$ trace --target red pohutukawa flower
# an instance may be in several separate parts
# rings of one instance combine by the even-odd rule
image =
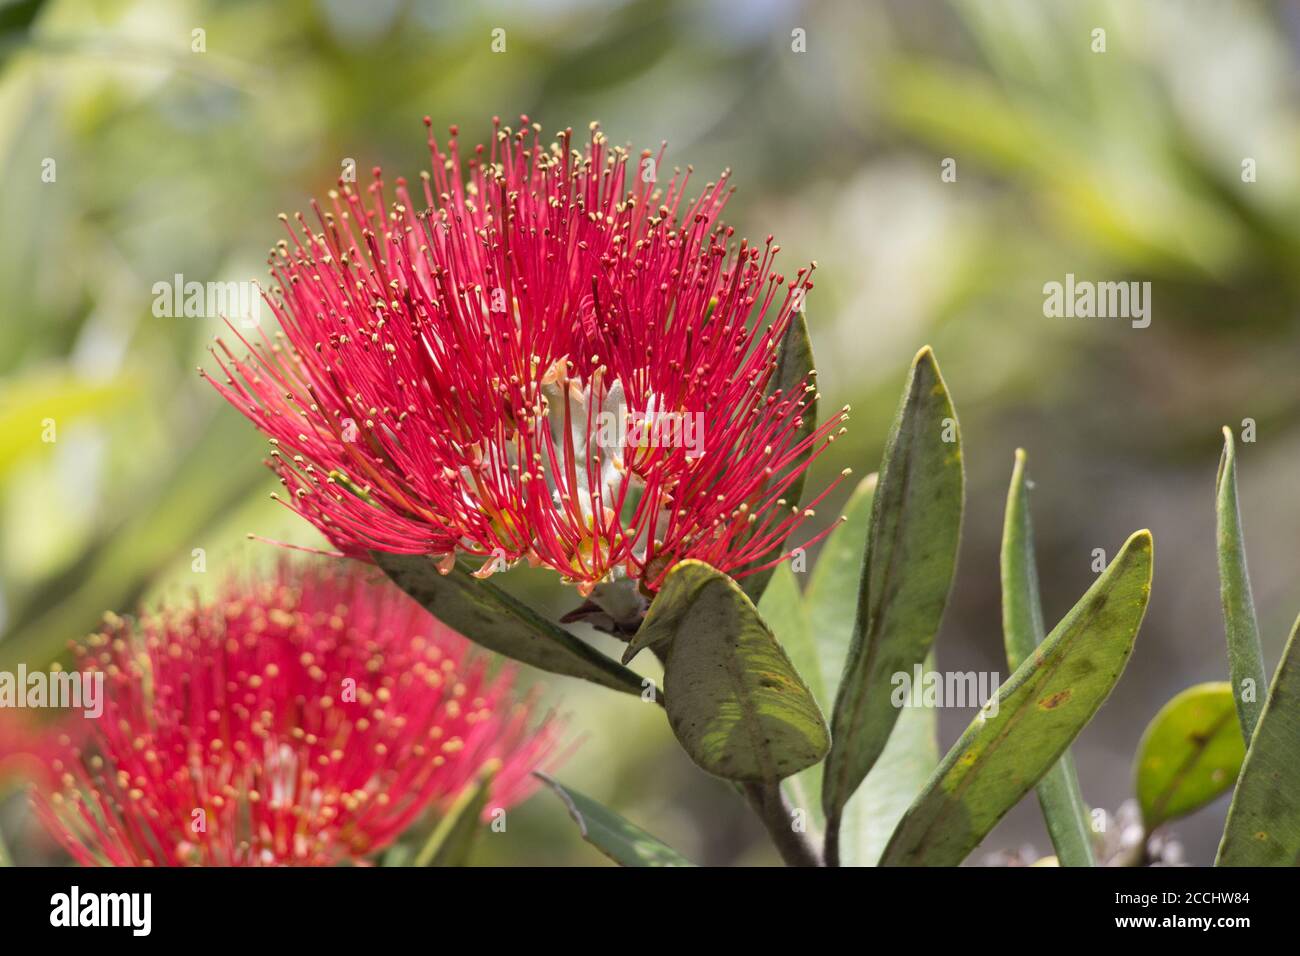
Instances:
[[[274,440],[273,464],[290,493],[288,502],[346,554],[363,557],[367,551],[490,557],[488,572],[522,558],[551,567],[584,589],[624,573],[653,589],[672,562],[693,557],[740,576],[761,569],[820,499],[801,509],[785,498],[791,484],[840,429],[846,408],[808,436],[800,430],[814,385],[809,379],[783,393],[771,386],[781,341],[812,284],[810,267],[789,280],[773,270],[778,245],[740,241],[718,220],[730,192],[726,172],[691,201],[684,199],[690,175],[676,172],[662,190],[654,182],[662,155],[612,148],[594,123],[586,151],[575,150],[567,130],[548,148],[525,116],[523,130],[500,129],[463,164],[453,126],[446,150],[429,134],[432,167],[415,196],[400,178],[391,202],[379,170],[361,193],[342,181],[325,209],[313,201],[314,225],[298,214],[269,261],[278,287],[267,298],[282,331],[251,345],[244,361],[220,345],[218,390]]]
[[[110,615],[104,629],[79,650],[85,669],[105,673],[105,707],[99,720],[87,720],[76,742],[65,736],[54,766],[60,789],[36,793],[35,807],[47,827],[78,862],[87,865],[325,865],[362,858],[389,845],[429,807],[449,802],[491,762],[499,762],[485,813],[511,806],[532,791],[531,770],[553,755],[559,725],[548,717],[533,727],[531,701],[514,695],[510,667],[493,671],[487,658],[393,587],[361,579],[374,573],[352,564],[351,571],[282,568],[265,583],[227,584],[219,601],[146,614],[133,623]]]

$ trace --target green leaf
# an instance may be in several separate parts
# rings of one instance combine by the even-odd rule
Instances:
[[[1237,494],[1235,452],[1232,431],[1223,427],[1224,444],[1216,480],[1216,527],[1221,599],[1224,615],[1228,649],[1229,671],[1243,738],[1248,744],[1259,717],[1259,695],[1267,683],[1263,662],[1259,632],[1248,573]]]
[[[1228,816],[1215,864],[1223,866],[1300,866],[1300,762],[1297,758],[1296,745],[1300,735],[1300,627],[1300,618],[1296,619],[1246,755]]]
[[[776,639],[735,581],[701,561],[681,561],[669,572],[634,641],[638,648],[651,645],[664,657],[664,689],[669,723],[688,756],[706,771],[730,780],[774,782],[815,764],[826,754],[830,742],[825,722],[813,696]]]
[[[1181,692],[1164,705],[1148,726],[1139,744],[1135,767],[1136,789],[1145,827],[1148,832],[1165,822],[1187,814],[1207,804],[1233,786],[1246,753],[1237,722],[1231,683],[1213,682],[1193,686]]]
[[[939,759],[936,709],[923,707],[903,708],[879,758],[843,809],[839,827],[839,863],[844,866],[875,866],[896,825],[931,775]],[[850,643],[877,478],[874,472],[862,480],[847,502],[842,525],[826,539],[805,594],[811,625],[820,652],[827,697],[821,699],[829,706],[834,700]],[[933,670],[933,653],[926,658],[925,670]],[[819,810],[815,819],[818,827],[825,826]],[[800,778],[818,773],[815,769],[802,773]]]
[[[482,767],[475,779],[465,786],[435,828],[411,864],[418,867],[464,866],[480,826],[480,817],[487,804],[493,779],[501,766],[500,760],[490,760]]]
[[[1034,547],[1031,516],[1027,496],[1026,454],[1022,449],[1017,449],[1006,507],[1001,552],[1002,609],[1004,638],[1008,662],[1013,671],[1032,655],[1045,633]]]
[[[1152,565],[1152,538],[1145,529],[1131,536],[1113,562],[1031,656],[1005,682],[948,753],[918,799],[907,812],[881,858],[881,865],[958,865],[1005,814],[1047,772],[1100,707],[1124,669],[1149,600]]]
[[[785,397],[797,395],[813,384],[816,373],[811,338],[804,312],[795,312],[778,349],[776,367],[767,390],[769,396],[779,389]],[[817,396],[815,390],[807,393],[807,403],[795,435],[796,442],[805,440],[817,430]],[[768,585],[773,569],[769,568],[746,576],[741,582],[742,589],[754,604],[758,602]],[[797,506],[800,502],[807,471],[802,471],[794,478],[781,496],[792,506]],[[761,566],[774,560],[782,553],[785,544],[778,544],[755,564]],[[800,458],[800,462],[806,461],[806,455]]]
[[[1009,666],[1013,672],[1034,653],[1045,632],[1034,549],[1032,523],[1028,499],[1025,451],[1017,449],[1006,509],[1001,554],[1002,607],[1004,638]],[[1095,866],[1087,807],[1082,796],[1072,755],[1068,748],[1056,765],[1052,767],[1038,784],[1036,790],[1049,834],[1062,866]]]
[[[955,411],[930,347],[917,353],[883,457],[878,487],[873,499],[867,550],[859,586],[857,608],[850,649],[836,698],[832,726],[832,747],[826,763],[823,787],[828,862],[836,862],[840,811],[882,753],[900,711],[890,701],[891,675],[910,672],[928,656],[944,611],[956,563],[964,494],[962,452]]]
[[[832,707],[851,643],[874,494],[877,486],[877,474],[871,473],[861,480],[846,503],[841,525],[826,538],[810,577],[804,599],[807,606],[811,632],[814,636],[824,696],[818,691],[818,700],[828,710]]]
[[[459,564],[444,576],[430,557],[371,552],[372,559],[400,587],[438,619],[471,640],[492,651],[552,673],[581,678],[612,689],[641,695],[643,678],[609,658],[564,629],[546,620],[526,605],[485,580],[478,579]]]
[[[846,505],[843,523],[826,538],[801,601],[791,568],[778,568],[758,608],[820,704],[828,708],[833,701],[850,640],[876,475],[864,477]],[[901,713],[881,756],[843,810],[840,827],[841,863],[847,866],[874,866],[899,820],[938,764],[937,713],[933,708],[907,708]],[[825,828],[821,805],[821,768],[815,766],[781,781],[791,805],[807,812],[810,833],[820,834]],[[932,655],[925,666],[933,668]]]
[[[597,802],[561,784],[544,773],[534,772],[536,776],[550,787],[564,803],[570,815],[578,826],[583,839],[619,865],[627,867],[689,867],[695,865],[658,839]]]
[[[1072,755],[1068,749],[1036,785],[1035,789],[1053,847],[1056,851],[1058,865],[1069,867],[1088,867],[1096,865],[1088,808],[1082,795],[1076,765]]]
[[[864,781],[845,806],[840,823],[840,865],[845,866],[876,866],[892,834],[905,813],[932,775],[939,761],[937,709],[923,706],[903,708],[883,751]],[[927,672],[934,670],[934,657],[932,653],[923,665]]]

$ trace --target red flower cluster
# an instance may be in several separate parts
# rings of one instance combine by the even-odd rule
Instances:
[[[510,667],[493,672],[488,659],[393,587],[364,581],[365,568],[349,564],[350,570],[280,568],[266,583],[228,584],[220,600],[143,616],[133,623],[113,616],[80,653],[84,669],[105,673],[105,711],[64,736],[52,766],[60,782],[54,792],[37,791],[36,810],[52,834],[82,865],[325,865],[362,858],[389,845],[430,806],[449,802],[491,761],[500,761],[486,812],[512,805],[531,792],[531,770],[553,753],[559,726],[548,718],[532,729],[530,702],[515,698]]]
[[[812,381],[783,393],[771,388],[780,343],[811,284],[811,269],[799,269],[791,281],[773,271],[777,245],[740,242],[718,221],[729,193],[726,173],[691,202],[684,199],[690,170],[657,187],[658,156],[611,147],[594,123],[586,151],[574,150],[569,130],[547,149],[526,116],[520,132],[501,128],[463,164],[453,127],[445,152],[430,132],[432,164],[415,197],[401,178],[392,202],[377,168],[371,186],[360,192],[342,182],[325,209],[314,201],[315,225],[298,215],[269,261],[278,286],[268,300],[282,331],[248,346],[246,360],[221,345],[219,391],[273,439],[273,464],[290,493],[288,502],[346,554],[363,557],[368,551],[490,557],[489,571],[523,558],[552,568],[584,589],[623,573],[653,589],[670,565],[686,557],[751,574],[807,515],[786,498],[790,485],[841,427],[842,411],[809,436],[800,435]]]

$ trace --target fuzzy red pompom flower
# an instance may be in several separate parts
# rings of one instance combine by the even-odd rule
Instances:
[[[105,673],[104,712],[63,740],[53,766],[60,785],[35,795],[36,810],[54,837],[84,865],[326,865],[359,859],[387,847],[430,807],[448,803],[491,762],[498,764],[486,813],[511,806],[532,791],[532,770],[553,756],[559,725],[547,717],[534,727],[532,700],[517,697],[511,667],[492,670],[489,659],[390,585],[363,579],[374,573],[352,564],[341,571],[283,566],[268,582],[227,584],[220,600],[146,614],[134,622],[112,616],[80,652],[83,670]]]
[[[570,130],[547,148],[526,116],[521,131],[497,128],[492,142],[462,162],[454,129],[445,150],[430,132],[431,170],[415,193],[399,178],[393,199],[378,170],[364,191],[342,182],[325,207],[313,202],[314,223],[299,214],[269,260],[277,286],[268,298],[280,330],[249,343],[246,359],[220,344],[218,390],[273,439],[273,463],[288,491],[288,504],[316,525],[344,554],[361,557],[371,550],[453,557],[456,553],[487,558],[486,573],[521,559],[551,567],[583,589],[625,574],[653,590],[672,563],[692,557],[741,576],[763,568],[822,496],[801,509],[786,496],[809,462],[842,427],[843,411],[815,430],[802,428],[815,384],[809,379],[784,392],[772,386],[781,342],[812,283],[810,267],[787,279],[775,271],[776,244],[739,241],[718,220],[730,193],[727,173],[687,201],[689,170],[657,186],[659,155],[611,147],[594,123],[586,150],[574,150]]]

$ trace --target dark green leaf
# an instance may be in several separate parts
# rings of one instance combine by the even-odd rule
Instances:
[[[843,523],[826,538],[802,601],[789,566],[778,567],[759,609],[820,704],[827,707],[833,701],[850,638],[876,475],[864,478],[847,503]],[[842,812],[840,831],[840,863],[846,866],[874,866],[895,826],[938,764],[937,713],[933,708],[909,707],[901,713],[883,753]],[[791,804],[807,813],[810,834],[820,834],[825,827],[821,804],[821,767],[814,766],[781,782]],[[927,669],[932,669],[932,657],[927,659]]]
[[[1248,744],[1259,715],[1261,694],[1267,682],[1262,659],[1259,631],[1247,567],[1237,494],[1235,452],[1231,429],[1223,427],[1224,445],[1216,481],[1217,540],[1221,595],[1227,639],[1230,675],[1242,734]]]
[[[962,452],[955,412],[932,351],[927,346],[917,354],[884,452],[878,485],[873,502],[867,551],[860,582],[852,642],[836,699],[832,728],[833,745],[826,762],[822,799],[828,823],[827,856],[832,863],[837,857],[838,823],[841,811],[882,752],[900,712],[890,701],[890,682],[894,673],[909,673],[928,656],[941,620],[956,564],[964,493]]]
[[[400,587],[438,619],[471,640],[495,652],[549,672],[584,679],[613,689],[639,695],[642,691],[642,678],[589,646],[568,631],[546,620],[526,605],[485,580],[477,579],[460,564],[444,576],[430,557],[372,552],[373,561]]]
[[[839,860],[843,866],[874,866],[897,824],[938,764],[937,710],[918,706],[903,709],[879,758],[841,812]],[[811,627],[819,652],[826,697],[822,698],[828,707],[834,702],[850,643],[870,524],[872,503],[878,476],[873,472],[861,481],[846,504],[843,523],[825,540],[805,595]],[[933,669],[933,653],[926,659],[925,670]],[[799,775],[804,778],[818,772],[816,768]],[[817,824],[824,827],[819,808]],[[819,779],[816,792],[822,791]]]
[[[695,865],[662,842],[599,803],[561,784],[545,774],[536,771],[536,776],[547,784],[565,804],[571,817],[577,824],[584,839],[622,867],[666,867]]]
[[[1002,686],[945,757],[925,789],[905,815],[881,858],[881,865],[958,865],[1011,807],[1047,772],[1095,713],[1115,685],[1126,664],[1149,599],[1152,567],[1152,540],[1148,531],[1137,532],[1127,541],[1118,556],[1040,646]]]
[[[652,646],[665,658],[664,687],[669,723],[687,754],[705,770],[731,780],[774,782],[819,762],[830,746],[825,722],[810,691],[773,635],[734,580],[700,561],[683,561],[670,570],[636,638],[638,646]]]
[[[1139,745],[1136,761],[1136,788],[1145,827],[1149,832],[1166,821],[1185,815],[1205,805],[1233,786],[1246,753],[1236,716],[1231,684],[1224,682],[1214,682],[1194,686],[1183,691],[1166,703],[1149,724]]]
[[[1026,456],[1023,449],[1017,449],[1006,509],[1001,556],[1002,605],[1004,638],[1009,666],[1013,672],[1033,654],[1045,633],[1034,548],[1026,469]],[[1050,837],[1061,866],[1095,866],[1087,807],[1082,796],[1072,755],[1067,749],[1055,766],[1050,769],[1037,786],[1036,790]]]
[[[822,691],[805,672],[822,706],[829,710],[833,705],[851,642],[871,516],[872,505],[878,476],[873,472],[862,479],[846,503],[842,523],[825,540],[811,574],[805,594],[810,630],[814,636]]]
[[[1296,619],[1242,767],[1217,856],[1216,866],[1300,866],[1300,761],[1297,757],[1297,742],[1300,738],[1300,618]]]

